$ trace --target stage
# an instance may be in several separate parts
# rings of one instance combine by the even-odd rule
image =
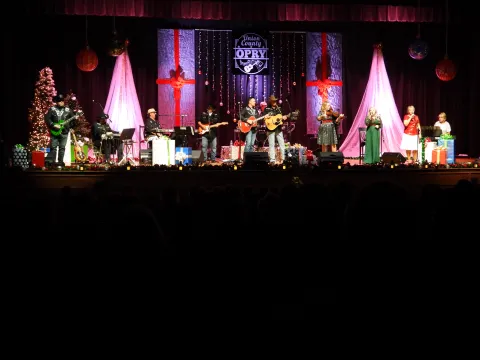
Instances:
[[[15,189],[27,192],[47,191],[68,187],[72,189],[89,189],[100,183],[112,189],[133,189],[138,193],[147,194],[162,189],[181,189],[227,187],[260,189],[275,188],[282,188],[290,184],[321,184],[327,186],[338,184],[349,184],[357,190],[375,182],[390,182],[417,192],[427,185],[434,185],[444,188],[454,187],[460,180],[467,180],[477,184],[480,179],[480,169],[476,163],[455,164],[449,167],[438,165],[399,165],[369,166],[352,164],[348,159],[342,164],[326,164],[307,166],[278,165],[274,166],[261,166],[257,168],[245,168],[240,165],[229,164],[194,166],[178,166],[166,167],[138,166],[108,167],[91,164],[61,169],[31,169],[25,170],[11,169],[5,173],[4,179],[6,183],[3,190]]]

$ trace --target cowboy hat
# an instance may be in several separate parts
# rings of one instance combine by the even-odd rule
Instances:
[[[64,95],[62,94],[58,94],[53,98],[53,102],[57,103],[60,102],[64,101],[65,99],[64,100]]]
[[[269,97],[269,101],[277,101],[278,99],[274,96],[276,95],[272,95]]]
[[[207,108],[207,110],[210,109],[215,110],[216,109],[215,105],[211,104],[209,104]]]
[[[156,113],[156,110],[154,108],[150,108],[149,110],[148,108],[147,114],[154,113]]]

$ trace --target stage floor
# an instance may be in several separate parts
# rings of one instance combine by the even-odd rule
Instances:
[[[304,184],[319,184],[330,185],[338,183],[349,183],[355,188],[360,188],[376,182],[388,181],[419,192],[426,185],[436,185],[444,188],[453,187],[461,180],[467,180],[476,183],[480,182],[480,167],[466,167],[460,166],[449,168],[442,167],[396,166],[375,167],[356,165],[350,159],[342,165],[334,164],[322,167],[312,166],[297,167],[288,165],[253,169],[248,169],[233,165],[219,164],[206,166],[162,167],[143,166],[119,167],[91,165],[49,170],[36,169],[8,171],[3,176],[4,183],[3,190],[18,189],[29,191],[61,189],[67,187],[74,189],[92,188],[96,183],[102,183],[115,188],[128,188],[147,193],[160,189],[228,186],[247,188],[280,188],[299,181]]]

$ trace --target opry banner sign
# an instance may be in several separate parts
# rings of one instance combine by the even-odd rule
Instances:
[[[256,33],[232,33],[234,46],[233,53],[233,61],[235,65],[233,70],[233,74],[238,75],[269,75],[269,50],[266,37],[264,37]]]

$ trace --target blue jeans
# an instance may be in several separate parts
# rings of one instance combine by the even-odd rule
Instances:
[[[275,137],[277,140],[279,145],[281,156],[282,163],[285,159],[285,146],[283,134],[281,127],[282,126],[278,126],[274,131],[269,131],[267,132],[268,136],[269,152],[269,158],[270,162],[274,162],[276,161],[275,152]]]
[[[202,151],[205,160],[208,160],[208,149],[210,146],[210,159],[215,162],[216,156],[217,143],[217,139],[215,136],[213,139],[209,138],[206,136],[202,136]]]
[[[245,147],[245,152],[253,152],[254,150],[254,145],[256,138],[256,131],[254,132],[250,131],[246,134]]]

